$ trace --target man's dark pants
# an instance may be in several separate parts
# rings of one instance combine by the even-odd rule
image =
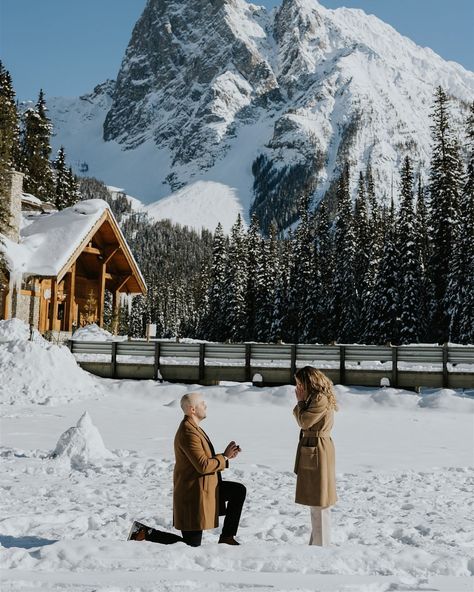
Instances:
[[[219,485],[219,515],[225,515],[222,531],[222,536],[227,537],[232,537],[236,535],[240,520],[243,505],[246,495],[246,487],[240,483],[222,480]],[[154,530],[146,535],[146,540],[163,544],[171,544],[182,541],[191,546],[197,547],[201,545],[202,539],[202,530],[194,531],[182,531],[182,538],[174,534]]]

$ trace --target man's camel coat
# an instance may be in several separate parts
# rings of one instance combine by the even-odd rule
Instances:
[[[213,446],[205,432],[192,421],[189,417],[185,416],[177,431],[174,442],[175,459],[173,501],[173,524],[175,528],[184,531],[190,531],[212,529],[218,527],[219,505],[219,490],[218,485],[220,478],[219,472],[226,468],[227,464],[225,457],[221,454],[215,454]]]
[[[334,412],[328,405],[328,398],[324,395],[319,397],[315,395],[304,402],[299,402],[295,407],[293,412],[297,422],[301,429],[294,470],[297,475],[296,494],[296,503],[311,506],[318,506],[325,507],[333,505],[337,501],[335,479],[335,448],[330,434],[334,421]]]

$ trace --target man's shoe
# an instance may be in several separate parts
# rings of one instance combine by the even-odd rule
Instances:
[[[239,545],[241,544],[237,542],[233,536],[227,536],[221,535],[218,542],[220,544],[235,545]]]
[[[127,540],[141,541],[145,540],[148,527],[141,523],[136,521],[134,521],[130,530]]]

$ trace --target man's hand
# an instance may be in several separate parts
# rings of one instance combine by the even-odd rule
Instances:
[[[231,441],[227,446],[223,453],[223,455],[230,459],[232,459],[236,457],[241,450],[240,446],[239,446],[234,442],[236,441]]]
[[[296,385],[295,392],[296,398],[298,402],[301,402],[305,400],[305,394],[303,386],[301,383],[297,383]]]

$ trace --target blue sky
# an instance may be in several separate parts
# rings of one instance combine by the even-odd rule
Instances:
[[[91,91],[96,84],[115,77],[135,23],[145,4],[145,0],[0,0],[0,58],[12,75],[18,99],[36,99],[40,87],[45,90],[46,96],[75,96]],[[457,61],[470,70],[474,70],[474,0],[320,0],[328,9],[343,6],[362,9],[379,17],[420,45],[430,47],[444,58]],[[275,0],[252,1],[271,7],[281,4]]]

